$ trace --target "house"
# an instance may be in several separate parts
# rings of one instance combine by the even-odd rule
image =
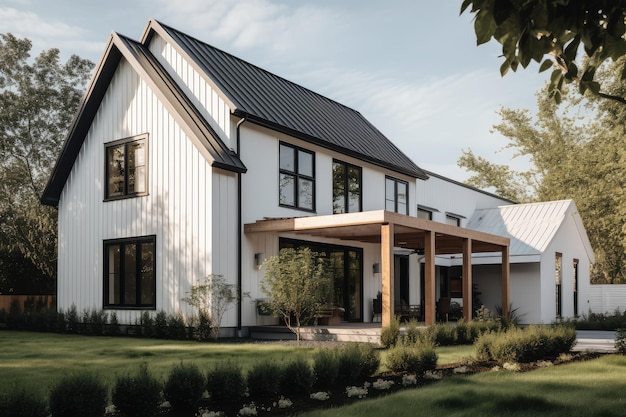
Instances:
[[[262,261],[285,247],[308,246],[327,255],[334,271],[332,305],[343,308],[345,321],[364,322],[372,320],[372,299],[382,291],[382,324],[388,323],[398,304],[419,304],[420,314],[427,324],[435,320],[437,298],[442,289],[441,267],[460,265],[463,278],[459,289],[465,317],[472,317],[473,254],[489,254],[497,261],[490,284],[506,312],[510,298],[509,237],[466,227],[473,211],[512,203],[425,172],[356,111],[255,66],[159,22],[150,19],[140,42],[112,33],[41,200],[43,204],[59,207],[58,308],[101,309],[116,312],[120,323],[134,323],[144,311],[192,312],[182,299],[193,285],[208,274],[220,274],[254,298],[261,298]],[[262,322],[252,301],[244,299],[224,317],[223,331],[244,334],[246,329]],[[437,196],[429,184],[438,183],[464,191],[435,209],[454,222],[422,217],[436,206],[425,195]]]

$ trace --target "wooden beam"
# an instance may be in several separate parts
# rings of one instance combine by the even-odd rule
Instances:
[[[463,313],[463,317],[466,322],[472,319],[473,306],[472,303],[473,296],[472,295],[472,287],[473,283],[472,272],[472,239],[463,239],[463,255],[462,278]]]
[[[509,313],[510,297],[510,261],[509,257],[510,251],[510,246],[503,246],[502,249],[502,315],[506,317]]]
[[[435,298],[436,294],[435,289],[435,232],[427,232],[425,238],[425,287],[425,324],[428,326],[434,324],[436,319]]]
[[[394,227],[393,223],[381,224],[381,255],[382,289],[382,303],[381,326],[386,328],[391,324],[392,316],[394,313],[394,257],[393,253]]]

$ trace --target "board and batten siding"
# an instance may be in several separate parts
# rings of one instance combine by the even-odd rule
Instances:
[[[155,34],[151,40],[149,48],[153,54],[193,102],[196,107],[209,122],[212,128],[219,134],[221,139],[230,148],[235,148],[236,144],[231,135],[232,126],[230,117],[231,109],[212,85],[169,43],[162,37]]]
[[[214,247],[213,215],[212,200],[232,191],[232,181],[229,176],[214,170],[194,145],[176,119],[126,61],[122,59],[103,100],[66,183],[59,204],[58,307],[67,310],[73,303],[79,311],[103,308],[103,240],[156,235],[156,308],[171,313],[188,311],[188,306],[181,299],[193,283],[210,272],[221,273],[213,268],[214,258],[220,258],[220,251],[231,251],[230,244]],[[104,202],[105,142],[148,133],[148,196]],[[116,310],[120,323],[134,323],[141,311]]]

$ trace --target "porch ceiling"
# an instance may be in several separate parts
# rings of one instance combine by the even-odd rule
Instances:
[[[451,254],[459,254],[463,252],[463,239],[472,239],[472,253],[489,252],[501,252],[502,248],[510,245],[509,238],[399,214],[382,210],[367,212],[280,219],[266,219],[244,225],[244,233],[273,232],[293,232],[306,235],[371,243],[381,243],[381,224],[394,224],[394,247],[416,250],[425,248],[425,237],[428,232],[435,232],[435,251],[436,255]]]

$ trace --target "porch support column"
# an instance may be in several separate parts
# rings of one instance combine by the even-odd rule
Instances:
[[[502,311],[502,315],[506,317],[509,313],[510,297],[510,262],[509,258],[510,250],[509,246],[503,246],[502,249]]]
[[[435,289],[435,232],[431,231],[427,231],[425,235],[425,305],[424,309],[425,313],[425,325],[429,326],[435,323],[436,316],[435,301],[436,294]]]
[[[473,307],[472,302],[472,289],[473,285],[472,276],[472,239],[467,238],[463,240],[463,255],[462,278],[463,313],[463,317],[465,321],[470,321],[472,318]]]
[[[394,227],[393,223],[381,224],[381,261],[382,283],[382,304],[381,325],[383,328],[390,325],[394,311],[394,257],[393,253],[394,241]]]

